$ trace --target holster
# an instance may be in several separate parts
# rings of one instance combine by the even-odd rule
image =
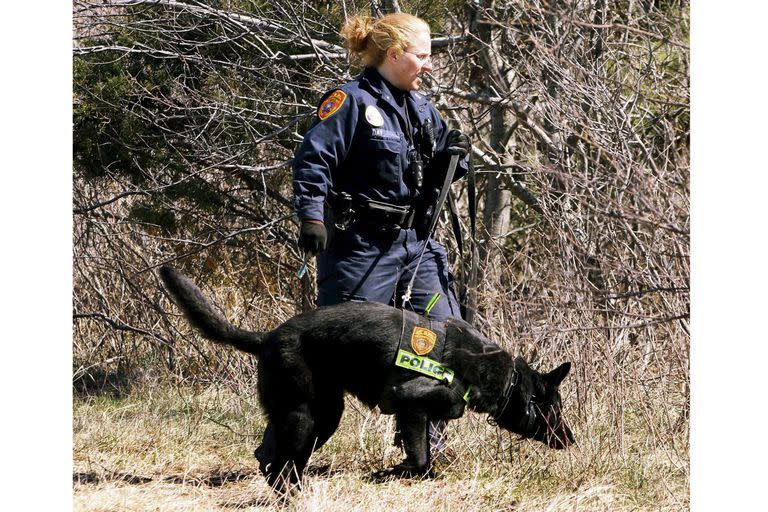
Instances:
[[[416,208],[416,213],[413,227],[416,231],[418,239],[422,240],[426,239],[428,229],[431,224],[432,219],[435,214],[435,208],[440,192],[440,188],[432,188],[424,190],[422,198]]]
[[[345,192],[334,193],[328,195],[326,211],[329,223],[333,225],[334,231],[347,229],[351,223],[355,223],[364,231],[370,235],[377,237],[395,238],[401,229],[409,229],[413,224],[417,212],[413,207],[397,205],[366,199],[355,199]],[[329,239],[331,235],[329,231]]]

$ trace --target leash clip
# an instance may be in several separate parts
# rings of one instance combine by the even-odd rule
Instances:
[[[299,270],[296,276],[300,279],[303,277],[307,270],[308,266],[309,253],[305,251],[302,265]]]

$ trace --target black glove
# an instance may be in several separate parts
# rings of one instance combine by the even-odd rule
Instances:
[[[312,256],[326,249],[327,235],[327,231],[323,223],[315,221],[302,221],[299,234],[298,241],[299,248]]]
[[[470,150],[470,141],[468,137],[460,131],[454,129],[448,133],[445,146],[448,153],[453,154],[458,154],[460,158],[466,157]]]

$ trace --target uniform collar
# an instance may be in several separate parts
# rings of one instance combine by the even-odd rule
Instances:
[[[386,81],[376,68],[372,67],[366,67],[359,79],[361,83],[365,85],[380,98],[381,98],[397,110],[397,105],[388,88],[393,86]],[[417,111],[423,111],[419,107],[429,102],[424,94],[416,91],[407,91],[405,94],[410,100],[413,105],[417,107]]]

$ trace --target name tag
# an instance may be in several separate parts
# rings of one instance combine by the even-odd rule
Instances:
[[[372,128],[372,136],[373,138],[389,140],[400,140],[400,134],[397,132],[380,128]]]

